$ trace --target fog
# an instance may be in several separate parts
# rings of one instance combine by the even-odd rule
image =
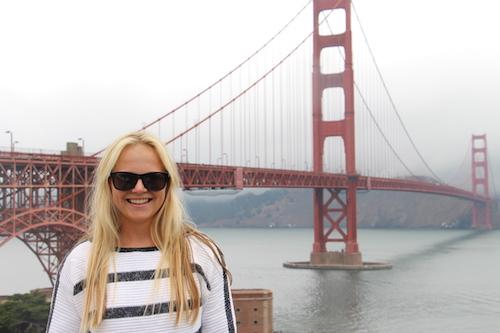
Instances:
[[[150,1],[146,2],[113,0],[76,2],[20,0],[0,2],[0,111],[2,118],[0,129],[0,148],[9,150],[10,138],[4,131],[11,130],[17,148],[53,150],[63,150],[67,141],[84,140],[86,150],[92,152],[102,149],[119,134],[136,129],[164,114],[222,76],[261,46],[308,2],[303,0],[243,1],[239,0],[199,1]],[[471,134],[487,133],[492,169],[494,173],[500,168],[500,135],[498,131],[500,100],[497,89],[500,85],[500,48],[497,39],[500,23],[496,18],[500,5],[493,1],[440,0],[426,6],[416,2],[389,0],[355,0],[354,5],[383,76],[400,114],[417,145],[430,164],[438,173],[445,174],[458,167],[469,148]]]

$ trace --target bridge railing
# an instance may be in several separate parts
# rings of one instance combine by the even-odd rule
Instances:
[[[18,153],[37,154],[54,155],[61,154],[61,150],[50,150],[46,149],[30,148],[23,148],[15,147],[15,149],[14,153]],[[4,146],[0,146],[0,153],[11,153],[11,148],[9,147]]]
[[[66,154],[62,151],[51,150],[31,149],[17,149],[13,152],[3,149],[3,147],[0,147],[0,159],[15,159],[16,161],[27,160],[41,160],[46,162],[51,161],[71,161],[75,163],[90,162],[95,163],[98,159],[97,157],[82,155],[72,155]]]

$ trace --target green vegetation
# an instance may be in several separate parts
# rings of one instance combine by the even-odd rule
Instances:
[[[0,333],[14,333],[21,332],[32,333],[45,332],[50,305],[50,303],[46,301],[45,296],[39,292],[31,292],[24,294],[16,294],[8,297],[6,301],[0,304]]]

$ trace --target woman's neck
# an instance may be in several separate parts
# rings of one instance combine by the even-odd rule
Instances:
[[[155,245],[151,237],[150,228],[150,224],[121,223],[119,234],[120,247],[125,248],[134,248],[151,247]]]

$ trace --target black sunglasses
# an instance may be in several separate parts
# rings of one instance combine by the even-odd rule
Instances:
[[[150,191],[159,191],[163,189],[169,183],[170,177],[167,172],[151,172],[143,174],[139,174],[128,172],[113,172],[109,174],[115,189],[122,191],[128,191],[133,189],[136,185],[140,178],[145,188]]]

